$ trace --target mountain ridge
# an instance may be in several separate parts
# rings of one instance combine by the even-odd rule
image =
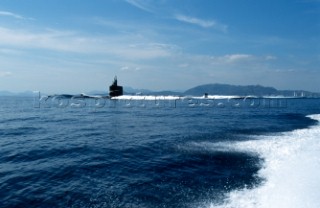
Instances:
[[[200,96],[205,94],[216,95],[231,95],[248,96],[252,95],[253,96],[278,96],[299,97],[315,97],[315,96],[319,97],[320,93],[311,92],[303,90],[277,90],[276,88],[272,87],[268,87],[260,85],[236,85],[222,84],[216,83],[214,84],[206,84],[197,86],[189,89],[184,92],[185,95],[191,95]]]

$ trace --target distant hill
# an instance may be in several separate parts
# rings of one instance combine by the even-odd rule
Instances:
[[[36,93],[32,91],[28,91],[16,93],[11,92],[7,91],[0,91],[0,96],[12,96],[27,97],[31,97],[36,95],[38,93]]]
[[[124,94],[135,94],[148,95],[152,95],[161,96],[159,95],[166,96],[173,95],[180,96],[185,95],[181,92],[169,91],[153,91],[145,89],[135,89],[131,87],[126,87],[125,85],[124,90]]]
[[[174,96],[182,96],[185,94],[181,92],[169,91],[156,91],[158,92],[154,92],[150,93],[150,95],[163,96],[171,96],[169,95]]]
[[[124,94],[138,94],[136,93],[140,94],[139,93],[143,94],[147,94],[152,93],[152,91],[145,89],[135,89],[131,87],[125,86],[124,87]]]
[[[194,95],[198,96],[203,95],[207,93],[211,95],[241,95],[239,96],[254,95],[258,96],[267,95],[272,95],[277,94],[278,91],[275,88],[271,87],[265,87],[258,85],[241,86],[222,84],[208,84],[204,85],[201,85],[190,89],[184,92],[186,93],[183,94],[190,95]]]
[[[206,93],[210,95],[229,95],[250,96],[248,95],[257,96],[281,96],[294,97],[292,96],[301,97],[320,97],[320,93],[314,93],[306,91],[300,90],[278,90],[272,87],[267,87],[259,85],[252,85],[242,86],[238,85],[218,84],[207,84],[203,85],[199,85],[183,92],[167,91],[152,91],[144,89],[136,89],[129,87],[125,87],[125,94],[134,94],[147,95],[166,96],[170,95],[177,96],[202,96]]]
[[[287,96],[308,97],[319,97],[320,95],[319,93],[314,93],[306,91],[298,90],[278,90],[272,87],[266,87],[259,85],[253,85],[241,86],[237,85],[219,84],[205,84],[207,85],[202,85],[194,87],[184,92],[185,95],[201,96],[205,94],[206,93],[210,95],[233,95],[246,96],[250,95],[257,96]]]
[[[0,91],[0,95],[3,96],[13,96],[13,93],[12,93],[8,91]]]

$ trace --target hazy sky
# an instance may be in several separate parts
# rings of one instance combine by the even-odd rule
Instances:
[[[48,93],[79,93],[94,90],[106,90],[117,74],[119,84],[136,88],[145,88],[153,90],[185,90],[200,84],[215,83],[223,83],[240,85],[257,84],[275,87],[279,89],[301,89],[320,92],[320,0],[81,0],[0,0],[0,89],[16,92],[28,90],[37,90]]]

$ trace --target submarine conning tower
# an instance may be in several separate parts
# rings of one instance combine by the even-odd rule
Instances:
[[[118,86],[117,82],[117,78],[116,75],[112,84],[109,88],[109,95],[110,97],[114,97],[123,95],[123,88],[122,86]]]

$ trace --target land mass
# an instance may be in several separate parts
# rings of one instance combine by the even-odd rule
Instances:
[[[319,97],[320,93],[316,93],[303,90],[278,90],[275,88],[271,87],[267,87],[259,85],[251,85],[241,86],[237,85],[219,84],[205,84],[207,85],[203,85],[197,86],[188,90],[184,92],[185,95],[189,95],[200,96],[205,94],[206,93],[210,95],[231,95],[248,96],[252,95],[253,96],[275,96],[298,97]]]
[[[125,90],[125,94],[131,94],[154,95],[165,95],[188,96],[202,96],[206,94],[211,95],[224,95],[247,96],[274,96],[297,97],[320,97],[320,93],[311,92],[303,90],[278,90],[273,87],[267,87],[259,85],[250,85],[242,86],[238,85],[218,84],[207,84],[203,85],[200,85],[189,89],[183,92],[167,91],[159,91],[155,92],[148,90],[135,90],[131,87],[129,92]]]

